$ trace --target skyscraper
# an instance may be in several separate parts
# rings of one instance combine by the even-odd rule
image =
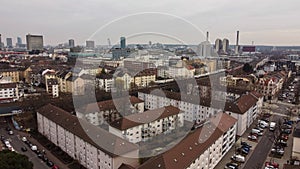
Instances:
[[[39,51],[43,50],[43,36],[41,35],[31,35],[29,34],[27,35],[26,36],[27,50],[31,51],[34,50],[39,50]]]
[[[222,49],[222,45],[223,47],[222,40],[220,39],[216,39],[215,44],[215,50],[218,54]]]
[[[75,43],[74,39],[70,39],[69,42],[69,47],[71,48],[75,47]]]
[[[122,49],[126,48],[126,38],[125,37],[121,37],[120,40],[120,46]]]
[[[229,40],[225,38],[224,40],[223,38],[223,43],[222,48],[223,46],[223,51],[224,53],[228,53],[229,47]]]
[[[22,40],[21,37],[17,37],[17,44],[22,44]]]
[[[95,48],[95,42],[90,40],[89,40],[87,41],[86,42],[86,48],[93,49]]]
[[[22,41],[21,37],[17,37],[17,40],[16,47],[21,47],[22,45]]]
[[[12,48],[13,46],[12,38],[6,38],[7,46],[8,48]]]

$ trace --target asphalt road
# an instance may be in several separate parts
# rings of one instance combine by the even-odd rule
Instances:
[[[4,117],[0,118],[0,135],[2,135],[6,138],[4,139],[9,139],[12,146],[15,150],[17,152],[21,154],[23,154],[29,157],[29,159],[34,165],[34,169],[45,169],[49,168],[42,160],[38,158],[36,154],[30,150],[28,146],[21,140],[20,136],[16,134],[12,135],[8,135],[7,130],[6,132],[6,127],[8,126],[12,129],[14,128],[11,126],[6,122],[4,122]],[[21,149],[21,147],[26,147],[28,150],[26,152],[22,152]]]
[[[251,156],[247,161],[244,166],[245,169],[261,169],[264,164],[265,161],[272,147],[274,138],[274,132],[269,131],[267,128],[264,134],[259,142],[256,147]],[[277,121],[280,117],[278,116],[273,116],[272,121]]]

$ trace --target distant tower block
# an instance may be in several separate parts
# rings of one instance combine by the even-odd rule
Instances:
[[[120,40],[120,46],[122,49],[126,48],[126,38],[125,37],[121,37]]]
[[[69,42],[69,47],[71,48],[75,47],[75,43],[74,39],[70,39]]]

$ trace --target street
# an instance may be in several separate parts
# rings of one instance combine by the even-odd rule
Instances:
[[[0,121],[0,135],[2,135],[6,138],[4,139],[9,139],[11,144],[17,153],[23,154],[29,157],[29,159],[34,165],[34,169],[40,169],[49,168],[42,160],[38,158],[36,154],[28,148],[26,144],[22,141],[20,136],[13,130],[13,126],[12,126],[6,122],[4,122],[4,118],[1,118]],[[15,133],[14,135],[8,135],[7,131],[5,129],[8,125]],[[26,147],[28,150],[25,152],[21,151],[21,147]]]
[[[244,166],[244,168],[249,169],[261,169],[262,166],[264,166],[264,163],[273,145],[274,137],[274,132],[272,132],[267,129],[266,130],[260,141],[258,143],[252,154],[247,161]],[[272,121],[276,121],[281,118],[278,116],[273,116],[273,117]]]
[[[30,135],[19,131],[15,130],[11,123],[9,123],[10,118],[5,118],[1,117],[0,120],[0,135],[3,135],[5,139],[8,139],[13,147],[17,153],[23,154],[29,157],[29,159],[34,165],[33,169],[44,169],[51,168],[46,165],[47,164],[41,160],[43,159],[39,159],[36,154],[32,151],[30,149],[21,139],[25,135],[29,141],[33,144],[37,146],[40,150],[44,149],[46,153],[47,158],[53,162],[54,162],[54,164],[58,165],[60,169],[62,169],[69,168],[58,159],[49,151],[44,147],[37,141],[30,137],[27,137]],[[13,135],[9,135],[6,130],[6,127],[10,127],[10,129],[12,129],[14,133]],[[26,152],[21,151],[22,146],[27,148]]]

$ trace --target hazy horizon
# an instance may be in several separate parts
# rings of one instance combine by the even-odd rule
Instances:
[[[174,1],[170,0],[160,1],[144,1],[146,0],[136,1],[132,0],[122,1],[110,0],[112,1],[94,0],[81,1],[77,0],[43,1],[34,0],[20,1],[2,0],[0,17],[1,25],[2,42],[6,43],[6,38],[11,37],[16,44],[16,38],[21,37],[24,44],[26,34],[40,34],[44,36],[44,45],[55,45],[68,42],[69,39],[74,39],[77,45],[84,45],[86,40],[90,38],[99,28],[112,21],[125,16],[145,12],[151,12],[173,15],[173,19],[177,17],[182,18],[191,23],[202,31],[202,34],[189,31],[190,30],[186,28],[192,26],[178,20],[172,25],[172,17],[166,17],[162,19],[156,16],[136,19],[137,17],[131,18],[130,24],[122,24],[122,20],[114,27],[109,27],[109,32],[102,32],[93,39],[97,45],[107,45],[107,39],[110,38],[112,44],[116,44],[121,36],[131,36],[135,33],[145,32],[149,21],[155,31],[161,33],[159,29],[162,29],[162,35],[171,32],[170,35],[184,41],[187,44],[198,44],[205,40],[203,32],[210,31],[210,42],[213,44],[216,38],[226,38],[230,40],[230,44],[234,46],[236,39],[236,31],[240,30],[240,44],[251,44],[253,40],[255,45],[278,46],[300,46],[300,23],[296,21],[300,15],[298,8],[300,1],[295,0],[291,0],[287,2],[275,0],[267,0],[263,1],[255,0],[246,0],[240,1],[230,0],[226,1],[222,0],[208,0]],[[147,43],[148,41],[166,43],[173,41],[161,36],[145,37],[142,33],[141,36],[128,40],[128,43]],[[137,27],[143,27],[143,31],[138,30],[131,31]],[[177,28],[176,22],[180,23]]]

